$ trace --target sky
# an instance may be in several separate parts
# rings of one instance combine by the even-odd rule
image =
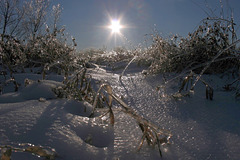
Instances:
[[[101,48],[106,47],[108,50],[118,46],[123,46],[127,48],[132,48],[138,45],[146,45],[145,42],[149,37],[149,36],[156,31],[163,36],[167,37],[176,34],[185,37],[189,32],[193,32],[200,23],[200,21],[208,16],[207,14],[213,15],[212,11],[215,15],[219,15],[221,6],[219,0],[55,0],[54,3],[61,5],[63,9],[62,11],[60,23],[66,27],[67,33],[75,38],[78,45],[77,48],[81,50],[92,48]],[[235,21],[239,26],[240,23],[240,0],[222,0],[224,7],[233,9]],[[118,19],[123,27],[120,31],[122,34],[112,34],[111,30],[107,27],[111,24],[111,19]],[[223,12],[225,16],[229,15],[226,8]]]

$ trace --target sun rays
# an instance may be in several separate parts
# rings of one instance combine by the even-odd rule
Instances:
[[[116,19],[112,20],[111,21],[111,26],[110,24],[108,28],[111,29],[113,34],[116,34],[114,33],[119,34],[120,33],[120,29],[122,29],[122,25],[121,25],[119,20],[114,20]]]
[[[130,32],[127,30],[132,27],[126,23],[128,21],[124,18],[124,14],[120,14],[115,16],[112,16],[112,15],[108,13],[108,18],[107,25],[106,25],[103,27],[109,31],[108,34],[107,41],[113,44],[115,46],[113,47],[120,46],[123,44],[127,43],[125,34]]]

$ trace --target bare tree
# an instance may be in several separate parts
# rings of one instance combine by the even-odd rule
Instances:
[[[53,22],[53,34],[55,37],[58,31],[59,30],[58,25],[59,22],[62,9],[60,5],[60,4],[56,5],[55,7],[55,4],[52,8],[52,12]]]
[[[0,26],[1,36],[1,40],[4,41],[4,39],[8,37],[12,37],[15,33],[17,35],[19,32],[18,28],[22,19],[24,15],[24,11],[22,6],[21,8],[20,5],[19,0],[1,0],[0,3]]]
[[[42,27],[46,21],[47,11],[50,4],[50,1],[48,0],[31,0],[31,1],[27,3],[26,14],[25,19],[24,17],[23,27],[25,31],[27,36],[31,37],[32,40],[36,40],[35,39],[41,32]]]

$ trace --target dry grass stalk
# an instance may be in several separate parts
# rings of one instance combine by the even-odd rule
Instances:
[[[65,82],[65,86],[64,87],[56,88],[53,90],[57,95],[60,99],[61,98],[65,97],[72,98],[82,101],[83,99],[89,102],[92,102],[93,100],[92,96],[94,92],[91,86],[91,76],[87,77],[86,73],[87,69],[85,68],[83,68],[80,70],[72,76],[72,78]]]
[[[193,72],[192,72],[187,76],[185,77],[181,86],[179,90],[179,94],[183,89],[184,91],[184,87],[186,86],[186,90],[188,90],[188,86],[190,82],[192,87],[193,76]]]
[[[138,56],[134,56],[124,69],[119,77],[119,81],[121,81],[121,78],[124,74],[126,70],[130,65],[137,57]]]
[[[50,155],[46,152],[47,151],[42,148],[43,147],[36,146],[31,146],[27,148],[26,147],[25,152],[28,152],[41,157],[45,157],[47,159],[52,159],[51,156],[52,155]]]
[[[6,146],[0,146],[1,152],[1,160],[11,160],[11,156],[12,152],[27,152],[39,157],[43,157],[47,160],[54,160],[57,154],[56,153],[54,149],[51,149],[51,151],[47,151],[47,149],[46,149],[41,146],[35,146],[31,144],[18,144],[24,148],[19,148],[8,145]]]
[[[124,110],[123,111],[132,117],[136,120],[140,128],[143,133],[140,144],[139,145],[138,150],[140,150],[142,146],[145,138],[148,144],[148,145],[155,146],[157,143],[159,151],[161,157],[162,155],[160,147],[160,144],[162,144],[163,140],[159,140],[159,136],[163,136],[164,137],[160,139],[167,139],[167,142],[165,143],[169,143],[169,139],[170,139],[172,135],[169,131],[161,129],[157,126],[139,115],[131,108],[119,98],[115,95],[112,95],[115,100],[120,104]]]
[[[138,148],[138,152],[140,150],[145,140],[147,141],[148,145],[153,146],[157,145],[159,150],[160,156],[162,156],[162,151],[161,153],[160,145],[164,143],[169,143],[169,139],[170,139],[172,135],[169,131],[161,129],[156,125],[139,115],[121,99],[114,94],[110,85],[108,84],[102,84],[97,92],[93,105],[93,110],[90,116],[91,118],[94,114],[94,112],[97,107],[97,104],[98,98],[100,95],[102,89],[107,92],[108,96],[108,101],[106,101],[109,107],[110,119],[111,122],[110,122],[113,126],[114,120],[114,116],[112,110],[112,101],[113,99],[121,105],[122,109],[123,112],[129,115],[135,119],[141,130],[143,134]],[[159,138],[160,136],[164,138]]]
[[[212,87],[205,81],[199,77],[194,73],[191,71],[189,75],[185,77],[179,90],[177,94],[173,95],[173,97],[177,98],[185,96],[189,96],[191,94],[187,93],[183,94],[181,93],[184,89],[185,88],[187,92],[189,90],[187,89],[190,88],[189,92],[193,92],[194,90],[195,85],[191,82],[193,82],[193,77],[199,78],[200,81],[205,85],[206,89],[206,99],[214,100],[213,99],[213,92],[214,92]],[[191,86],[189,87],[189,83]]]
[[[99,101],[101,100],[99,98],[101,94],[102,98],[102,100],[103,98],[105,102],[106,101],[107,106],[108,104],[109,109],[108,114],[109,112],[110,124],[113,125],[114,125],[114,115],[112,109],[112,103],[113,99],[112,94],[112,87],[110,85],[106,84],[102,84],[98,90],[94,99],[93,106],[93,110],[89,117],[93,117],[94,115],[95,110],[97,107]],[[104,87],[104,89],[108,94],[108,100],[101,92],[101,90],[103,89]]]

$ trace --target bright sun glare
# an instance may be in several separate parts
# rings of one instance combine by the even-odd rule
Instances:
[[[120,30],[122,27],[120,24],[119,20],[113,20],[112,19],[111,24],[109,27],[112,31],[112,33],[120,33]]]

